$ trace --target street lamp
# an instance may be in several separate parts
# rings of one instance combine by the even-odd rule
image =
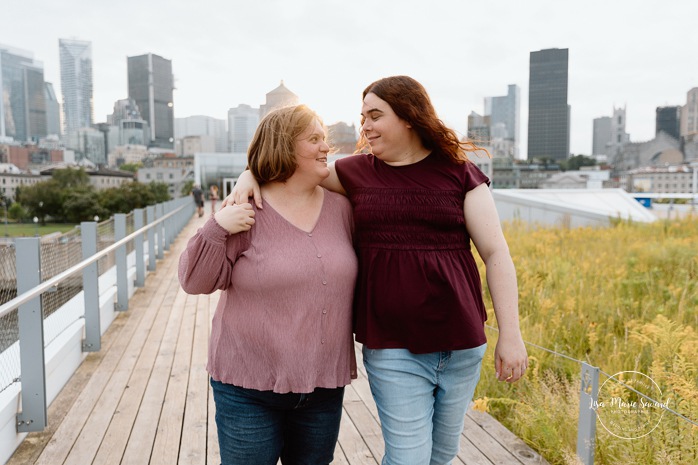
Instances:
[[[37,237],[39,236],[38,231],[38,218],[39,217],[35,216],[33,217],[33,221],[35,225],[35,237]]]

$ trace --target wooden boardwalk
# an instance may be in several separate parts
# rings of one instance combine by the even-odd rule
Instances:
[[[207,296],[190,296],[183,292],[178,283],[177,270],[178,258],[188,239],[206,219],[193,218],[159,263],[156,271],[148,275],[145,287],[136,292],[129,304],[129,310],[119,315],[104,336],[100,353],[89,353],[83,363],[49,408],[49,426],[43,433],[30,433],[7,464],[12,465],[113,465],[170,465],[183,464],[216,465],[220,464],[214,416],[214,405],[205,368],[211,319],[218,300],[218,294]],[[383,444],[377,414],[358,351],[359,377],[346,390],[340,434],[333,464],[379,464],[383,454]],[[457,464],[546,464],[539,455],[488,415],[480,412],[468,412]]]

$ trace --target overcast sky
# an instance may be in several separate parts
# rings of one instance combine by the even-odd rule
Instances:
[[[569,102],[572,108],[571,152],[590,154],[593,118],[611,115],[614,105],[627,107],[627,127],[632,142],[654,138],[656,106],[685,105],[687,92],[698,85],[698,0],[588,0],[584,1],[544,0],[187,0],[152,1],[44,0],[2,1],[0,43],[27,51],[44,64],[45,79],[53,83],[60,98],[59,37],[92,41],[95,121],[105,121],[116,100],[127,97],[127,57],[151,52],[172,60],[177,89],[174,96],[175,118],[201,114],[226,120],[228,109],[242,103],[258,107],[281,81],[330,124],[340,121],[358,124],[362,90],[372,81],[385,76],[407,73],[425,85],[441,118],[460,133],[467,131],[467,117],[471,110],[483,114],[483,97],[506,95],[508,83],[521,87],[521,152],[525,155],[527,140],[529,52],[549,48],[569,48]]]

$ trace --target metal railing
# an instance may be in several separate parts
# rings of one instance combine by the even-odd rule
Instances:
[[[42,264],[42,245],[39,237],[27,238],[17,238],[14,244],[16,255],[16,297],[0,306],[0,320],[16,313],[18,326],[19,346],[19,374],[11,382],[21,382],[21,409],[17,416],[17,432],[42,431],[47,425],[47,388],[45,368],[45,336],[44,301],[49,301],[46,296],[56,292],[60,285],[70,280],[75,288],[74,282],[81,271],[84,311],[78,318],[84,318],[84,337],[82,341],[82,352],[100,351],[102,327],[100,320],[100,270],[100,265],[105,257],[112,255],[116,274],[116,295],[114,301],[114,310],[124,311],[128,310],[129,289],[144,286],[146,271],[155,271],[156,258],[162,258],[176,236],[190,220],[195,208],[190,198],[185,197],[142,209],[136,209],[130,214],[116,214],[113,218],[113,224],[104,225],[93,222],[80,223],[80,236],[70,237],[71,241],[80,242],[83,260],[62,271],[52,269],[48,279],[42,279],[42,273],[47,274],[48,267]],[[135,254],[135,278],[129,284],[129,249]],[[98,228],[111,231],[98,237]],[[143,239],[147,234],[147,246]],[[1,386],[0,391],[4,390],[7,386]]]

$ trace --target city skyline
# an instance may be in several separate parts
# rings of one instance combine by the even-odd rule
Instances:
[[[58,60],[58,39],[74,37],[92,43],[95,122],[102,122],[113,110],[114,102],[127,97],[127,57],[151,52],[171,61],[177,89],[174,94],[175,118],[203,115],[226,120],[227,111],[243,103],[256,107],[264,103],[264,95],[281,81],[331,124],[339,121],[358,124],[361,92],[371,81],[391,74],[410,74],[425,85],[442,120],[462,134],[467,132],[467,118],[471,111],[483,113],[483,97],[500,95],[510,83],[521,87],[521,150],[525,155],[527,144],[529,53],[550,48],[569,48],[569,103],[571,107],[571,153],[591,154],[593,119],[612,114],[614,107],[627,107],[627,131],[634,142],[654,138],[656,107],[686,104],[686,93],[698,85],[698,68],[691,59],[698,47],[698,37],[690,33],[698,6],[687,0],[671,5],[652,0],[639,5],[626,0],[610,3],[591,0],[582,8],[551,1],[516,2],[507,0],[492,5],[444,0],[437,9],[417,0],[400,1],[398,9],[389,2],[271,1],[259,5],[240,2],[207,1],[193,9],[190,2],[175,0],[164,7],[127,0],[119,4],[99,5],[82,0],[67,0],[59,5],[44,0],[26,1],[2,13],[7,22],[0,35],[0,43],[27,51],[44,64],[45,79],[61,94]],[[679,36],[651,31],[679,31]]]

